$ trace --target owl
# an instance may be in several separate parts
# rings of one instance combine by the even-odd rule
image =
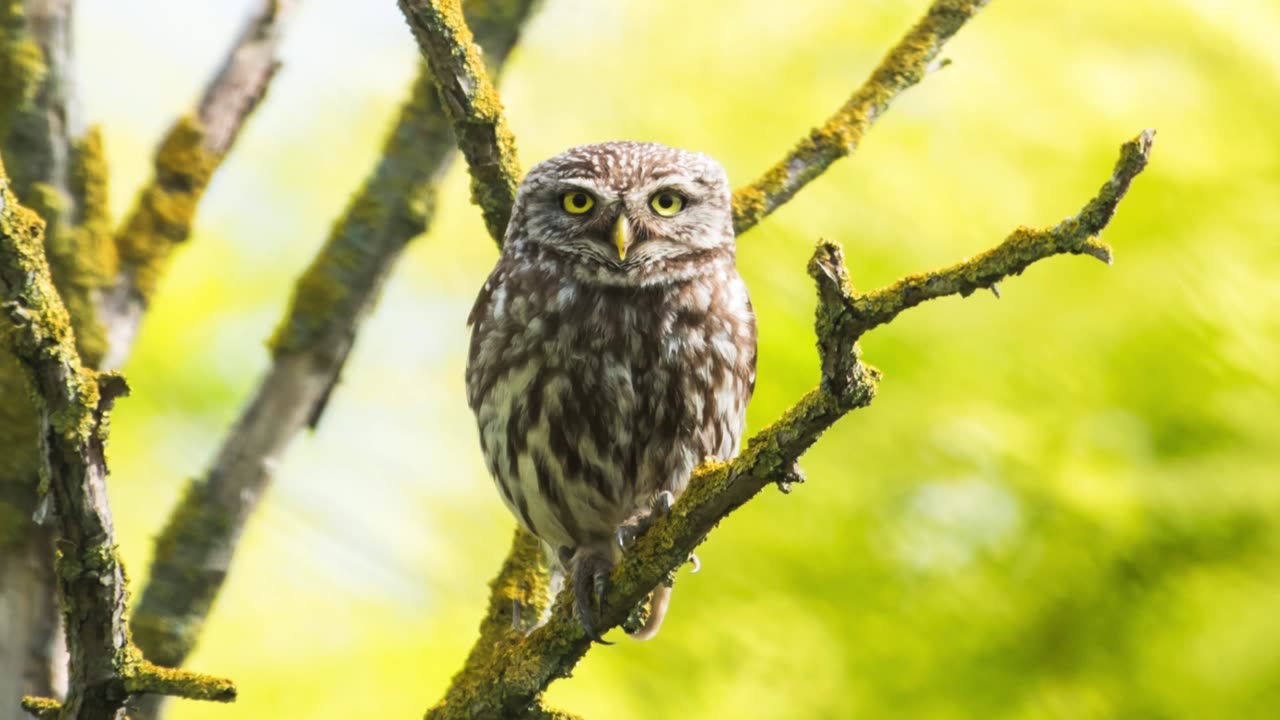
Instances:
[[[476,417],[485,461],[503,500],[520,524],[552,549],[572,588],[576,616],[588,636],[599,643],[598,610],[610,572],[631,541],[682,494],[694,467],[709,458],[727,459],[737,454],[755,381],[757,326],[747,289],[737,270],[728,179],[721,165],[706,155],[654,143],[614,142],[575,147],[535,166],[521,183],[499,260],[481,290],[469,317],[472,331],[466,375],[468,402]],[[671,588],[663,584],[652,593],[649,619],[633,636],[643,640],[655,634],[664,617]]]

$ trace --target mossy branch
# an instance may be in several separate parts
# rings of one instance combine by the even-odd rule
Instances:
[[[158,538],[147,584],[130,622],[137,642],[149,660],[172,668],[182,664],[196,644],[214,600],[222,586],[242,530],[271,478],[275,461],[301,431],[318,423],[362,324],[407,243],[423,231],[432,219],[438,182],[455,156],[453,134],[440,106],[430,73],[424,64],[377,163],[336,223],[323,247],[295,285],[293,298],[271,341],[272,364],[226,438],[206,478],[190,483]],[[468,13],[496,73],[518,40],[520,29],[538,6],[536,0],[468,1]],[[156,701],[144,701],[135,716],[140,720],[157,715]],[[546,591],[530,587],[527,603],[546,605]],[[521,591],[513,587],[503,597],[517,598]]]
[[[986,5],[988,0],[935,0],[920,20],[887,54],[864,83],[834,115],[804,138],[781,160],[751,184],[736,191],[733,196],[734,226],[736,233],[742,234],[788,201],[806,185],[827,170],[833,163],[855,151],[866,132],[902,92],[920,82],[932,67],[943,46]]]
[[[68,693],[56,716],[68,720],[123,719],[125,702],[134,691],[153,689],[149,684],[134,686],[142,666],[124,623],[128,587],[116,549],[105,484],[105,450],[107,419],[116,398],[128,392],[122,377],[85,368],[76,350],[67,312],[55,290],[43,246],[43,224],[35,214],[17,204],[0,167],[0,338],[25,371],[36,402],[40,435],[40,473],[42,489],[49,497],[59,536],[55,567],[70,660]],[[50,713],[49,703],[29,702],[39,713]],[[207,688],[210,683],[187,678],[189,687]],[[178,685],[154,688],[178,693]],[[228,681],[218,681],[219,687],[228,688]]]
[[[445,113],[452,124],[459,147],[467,161],[472,179],[472,199],[480,208],[490,235],[500,246],[513,208],[516,190],[522,175],[517,156],[514,137],[507,126],[498,94],[481,60],[481,53],[464,18],[459,0],[399,0],[399,4],[433,75]]]
[[[99,219],[105,210],[105,183],[82,182],[99,164],[101,145],[96,133],[85,134],[74,86],[72,0],[1,0],[0,5],[0,152],[8,162],[11,191],[45,220],[44,250],[56,289],[63,299],[79,355],[91,366],[101,357],[106,338],[96,315],[112,257],[101,252],[105,240]],[[13,710],[23,692],[49,694],[59,690],[55,666],[62,652],[56,633],[58,609],[55,594],[52,527],[36,525],[31,519],[37,507],[37,469],[39,462],[37,414],[27,380],[16,359],[0,349],[0,457],[0,515],[7,519],[6,531],[0,533],[0,574],[12,579],[0,587],[0,605],[15,609],[9,620],[15,636],[0,644],[0,667],[16,668],[15,676],[0,680],[0,714]],[[92,198],[84,195],[88,185],[93,187]]]
[[[27,204],[32,204],[31,189],[39,183],[56,188],[62,196],[58,203],[67,215],[59,219],[68,226],[73,202],[68,193],[69,155],[73,137],[84,131],[72,83],[73,56],[71,18],[74,3],[69,0],[0,0],[0,69],[5,73],[0,85],[0,134],[10,175],[11,190]],[[44,217],[46,223],[53,224],[54,218]]]
[[[1147,130],[1124,145],[1112,177],[1078,215],[1045,230],[1018,230],[999,246],[968,261],[935,272],[909,277],[880,290],[861,295],[852,288],[839,244],[820,241],[808,266],[819,298],[815,322],[821,366],[821,381],[775,422],[750,438],[741,454],[730,462],[707,463],[695,470],[688,487],[667,518],[659,520],[627,553],[612,573],[600,623],[605,628],[617,627],[657,584],[669,577],[720,522],[771,483],[784,487],[797,480],[796,461],[842,416],[873,401],[881,374],[861,361],[858,340],[868,331],[886,323],[903,310],[928,299],[955,294],[965,295],[1026,269],[1032,262],[1059,254],[1088,254],[1109,259],[1110,254],[1095,237],[1109,221],[1133,178],[1146,166],[1154,135]],[[426,715],[431,719],[515,717],[527,710],[555,678],[566,677],[592,644],[572,612],[571,592],[563,592],[557,599],[548,622],[524,637],[510,631],[499,636],[486,665],[468,663],[468,669],[456,677],[444,700]],[[497,581],[491,605],[500,601]]]
[[[104,302],[102,323],[107,327],[109,346],[103,367],[116,368],[124,361],[135,337],[143,312],[153,296],[173,250],[189,238],[201,197],[248,119],[264,97],[280,64],[276,56],[295,2],[287,0],[261,0],[227,53],[220,68],[208,84],[195,113],[179,118],[159,144],[154,160],[154,176],[141,190],[116,235],[120,269]]]
[[[939,63],[937,58],[944,45],[987,4],[988,0],[935,0],[914,27],[889,51],[863,85],[824,124],[810,132],[787,155],[755,181],[733,193],[734,232],[742,234],[791,199],[802,188],[826,171],[833,163],[855,151],[865,133],[900,94],[917,83]],[[438,79],[437,85],[471,172],[473,201],[481,208],[490,235],[501,245],[521,174],[515,150],[515,140],[507,126],[496,90],[485,74],[469,30],[454,0],[399,0],[399,4],[422,51]]]
[[[1001,244],[967,260],[935,271],[908,276],[885,288],[854,297],[849,307],[850,319],[860,334],[888,323],[902,311],[930,299],[957,294],[966,296],[979,289],[989,288],[998,293],[997,282],[1003,278],[1019,274],[1035,261],[1057,254],[1084,254],[1111,265],[1113,251],[1096,237],[1109,222],[1132,181],[1146,166],[1154,139],[1154,130],[1147,129],[1123,145],[1112,175],[1097,194],[1075,215],[1049,228],[1034,229],[1021,227],[1013,231]]]

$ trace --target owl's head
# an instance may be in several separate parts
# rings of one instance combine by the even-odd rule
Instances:
[[[537,251],[570,263],[570,270],[582,280],[611,285],[645,285],[689,279],[709,271],[713,260],[733,257],[734,243],[729,185],[723,166],[708,156],[655,143],[635,142],[611,142],[574,147],[533,167],[520,186],[505,243],[514,251]]]

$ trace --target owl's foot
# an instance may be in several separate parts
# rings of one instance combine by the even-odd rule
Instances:
[[[560,554],[561,564],[570,570],[574,601],[575,613],[586,634],[591,640],[604,645],[613,644],[603,639],[597,629],[599,618],[599,612],[602,608],[609,575],[614,565],[614,561],[607,548],[583,546],[573,550],[561,547]]]
[[[659,516],[664,517],[670,515],[674,502],[674,495],[669,491],[661,491],[654,499],[650,507],[640,511],[619,526],[614,535],[615,542],[620,550],[625,550],[641,535],[648,530]]]

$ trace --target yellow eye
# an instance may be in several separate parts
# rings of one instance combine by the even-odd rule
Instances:
[[[581,215],[586,213],[591,210],[595,202],[593,197],[586,192],[578,191],[572,191],[562,195],[562,205],[565,211],[574,215]]]
[[[658,215],[665,217],[670,217],[675,215],[681,211],[684,207],[685,202],[683,197],[675,192],[667,191],[657,192],[651,199],[650,206]]]

